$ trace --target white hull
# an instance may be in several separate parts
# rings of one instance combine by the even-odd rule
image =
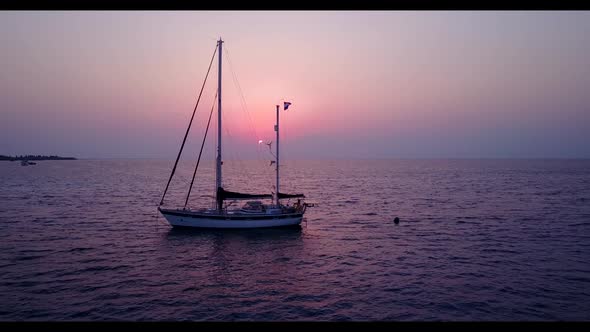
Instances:
[[[289,216],[279,216],[262,219],[256,219],[256,215],[249,218],[243,215],[238,218],[226,214],[224,219],[217,217],[213,218],[202,215],[180,215],[167,213],[166,211],[161,211],[162,214],[171,226],[178,227],[211,228],[229,228],[233,229],[240,228],[259,228],[282,227],[295,226],[300,225],[303,217],[301,214],[297,214]]]

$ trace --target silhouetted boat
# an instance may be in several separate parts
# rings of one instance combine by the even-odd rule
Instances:
[[[21,162],[21,166],[36,165],[36,163],[35,162],[31,162],[26,160],[22,160]]]
[[[302,219],[307,207],[312,205],[304,203],[305,196],[301,194],[287,194],[279,192],[279,105],[276,105],[276,111],[277,121],[275,126],[276,136],[276,162],[271,164],[276,165],[276,191],[271,194],[254,194],[234,192],[225,190],[222,185],[222,156],[221,152],[222,132],[221,97],[222,69],[222,49],[223,41],[219,39],[205,79],[204,86],[216,53],[218,57],[218,72],[217,105],[218,124],[217,133],[216,180],[215,206],[210,208],[188,209],[187,205],[192,187],[192,181],[183,208],[163,208],[164,199],[177,165],[193,119],[197,106],[194,111],[167,185],[161,200],[158,210],[172,226],[181,227],[226,228],[252,228],[297,226],[301,224]],[[193,176],[193,181],[198,166],[211,119],[212,108],[204,138],[201,146],[201,150]],[[242,207],[230,209],[231,204],[223,204],[227,201],[236,201],[243,200],[247,201]],[[298,199],[294,205],[283,204],[280,200],[288,198]],[[272,203],[264,204],[260,199],[272,199]],[[285,102],[284,109],[286,110],[291,103]]]

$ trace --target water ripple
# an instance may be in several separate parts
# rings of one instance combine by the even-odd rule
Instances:
[[[102,161],[44,161],[29,169],[14,163],[0,163],[0,294],[0,320],[226,320],[230,321],[269,320],[436,320],[590,320],[590,271],[586,262],[590,248],[590,185],[590,161],[490,160],[305,161],[289,161],[283,178],[285,191],[303,192],[319,206],[308,210],[302,229],[233,231],[172,230],[157,213],[156,207],[171,166],[167,161],[116,160]],[[227,162],[226,187],[239,191],[270,186],[268,175],[254,162]],[[214,179],[214,170],[209,164],[195,183],[193,205],[211,204],[210,185]],[[182,202],[194,165],[180,165],[166,201]],[[244,183],[242,173],[253,174]],[[402,221],[397,225],[392,222],[396,216]]]

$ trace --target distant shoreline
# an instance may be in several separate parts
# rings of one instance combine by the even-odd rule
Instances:
[[[15,157],[10,156],[0,155],[0,161],[8,161],[29,160],[77,160],[76,158],[72,157],[49,156],[38,155],[14,156]]]

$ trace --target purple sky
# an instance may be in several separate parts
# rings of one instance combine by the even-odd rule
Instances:
[[[274,140],[275,104],[288,100],[294,103],[288,111],[281,113],[282,155],[288,158],[553,158],[590,158],[590,12],[505,12],[317,11],[272,12],[151,11],[25,12],[0,12],[0,154],[54,154],[84,158],[175,158],[219,35],[225,40],[229,57],[224,52],[224,149],[226,158],[251,158],[261,151],[257,140]],[[213,97],[217,78],[215,65],[199,108],[186,152],[196,156]],[[210,160],[216,130],[212,130],[204,156]],[[234,73],[243,94],[246,108],[234,81]]]

